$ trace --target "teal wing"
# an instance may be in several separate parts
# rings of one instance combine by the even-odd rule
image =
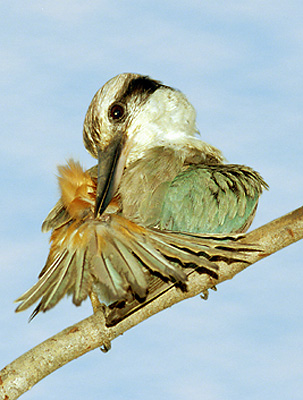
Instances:
[[[248,229],[253,219],[260,195],[267,185],[258,173],[246,166],[217,164],[218,165],[193,165],[177,175],[166,190],[160,215],[159,228],[175,231],[183,231],[199,233],[218,233],[243,232]]]

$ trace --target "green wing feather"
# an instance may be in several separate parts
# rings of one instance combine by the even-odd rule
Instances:
[[[221,233],[245,231],[250,225],[254,216],[260,195],[267,185],[259,174],[248,167],[239,165],[217,164],[215,165],[193,165],[177,175],[168,188],[165,194],[160,217],[159,228],[175,231],[182,231],[200,233]]]

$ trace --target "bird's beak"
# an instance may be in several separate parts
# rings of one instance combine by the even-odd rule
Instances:
[[[118,135],[113,138],[106,148],[98,151],[98,173],[95,208],[95,217],[102,215],[102,214],[110,202],[117,189],[125,166],[126,156],[123,150],[125,140],[123,135]]]

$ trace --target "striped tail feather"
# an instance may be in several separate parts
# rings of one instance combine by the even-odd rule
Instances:
[[[55,306],[66,293],[73,294],[73,303],[78,306],[92,291],[96,292],[101,301],[108,305],[124,302],[135,297],[142,301],[146,297],[148,290],[149,272],[145,265],[152,271],[157,271],[162,278],[182,283],[186,280],[186,275],[179,266],[174,266],[142,236],[136,232],[145,229],[130,223],[131,228],[136,227],[135,236],[132,231],[125,229],[126,220],[122,219],[124,224],[116,224],[112,227],[113,217],[102,220],[89,219],[81,223],[77,222],[63,225],[54,231],[51,237],[52,243],[49,256],[36,284],[15,301],[22,303],[17,307],[16,311],[23,311],[41,299],[39,304],[35,310],[32,317],[41,311],[46,311]]]
[[[98,296],[100,301],[113,308],[117,305],[122,306],[136,299],[139,303],[144,301],[148,294],[152,280],[152,275],[160,276],[162,280],[178,285],[182,290],[186,290],[187,268],[195,268],[200,272],[206,273],[214,278],[218,278],[219,269],[216,263],[221,260],[230,263],[238,261],[246,261],[249,253],[255,251],[261,251],[253,246],[243,245],[237,240],[244,235],[198,234],[166,231],[144,228],[116,214],[106,214],[99,219],[89,219],[65,224],[54,230],[51,239],[52,243],[49,256],[36,284],[15,301],[22,302],[15,311],[23,311],[41,299],[33,314],[34,317],[38,312],[47,310],[55,306],[65,294],[73,294],[73,304],[80,305],[93,290]]]
[[[241,243],[239,240],[246,236],[242,234],[201,234],[182,232],[175,232],[153,229],[152,232],[151,237],[157,249],[160,243],[163,244],[163,251],[169,256],[169,249],[173,249],[177,251],[177,255],[181,262],[196,264],[197,267],[201,266],[217,272],[219,267],[214,262],[223,261],[227,263],[238,262],[236,261],[243,262],[249,261],[249,253],[252,252],[261,251],[261,249],[254,247],[256,246]],[[185,258],[182,257],[183,254]]]
[[[132,240],[139,241],[148,241],[149,245],[152,245],[155,251],[159,251],[176,269],[176,265],[182,266],[187,278],[189,274],[195,270],[200,273],[205,273],[209,275],[214,279],[218,279],[219,268],[217,263],[221,261],[229,265],[239,262],[243,262],[249,264],[252,253],[264,251],[255,245],[245,244],[240,240],[246,236],[243,234],[201,234],[182,232],[176,232],[153,229],[148,229],[136,226],[137,225],[118,216],[112,215],[112,225],[117,231],[118,225],[123,225],[127,232],[127,234],[132,236]],[[135,299],[125,304],[124,308],[119,308],[114,306],[110,306],[106,316],[107,326],[114,326],[128,316],[132,314],[171,288],[175,283],[171,280],[168,282],[156,276],[150,276],[147,298],[143,302],[139,302]],[[149,264],[147,267],[152,270],[152,268]]]

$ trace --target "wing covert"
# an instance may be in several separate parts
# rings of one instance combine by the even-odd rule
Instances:
[[[268,186],[259,174],[250,168],[240,165],[217,164],[215,165],[192,165],[178,175],[171,183],[165,194],[160,217],[159,228],[175,231],[185,231],[199,233],[216,233],[239,232],[245,231],[251,224],[262,190]]]

